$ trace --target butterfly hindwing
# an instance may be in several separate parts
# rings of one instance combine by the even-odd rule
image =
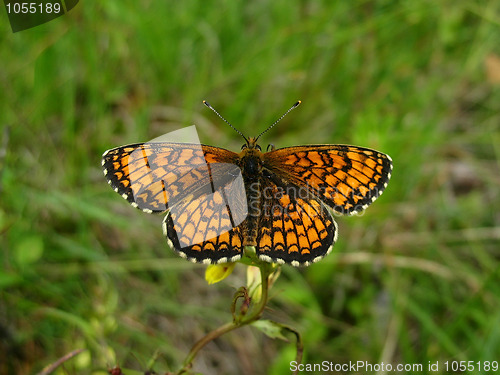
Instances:
[[[179,208],[180,215],[175,220],[170,212],[163,221],[163,230],[170,247],[182,257],[194,262],[207,263],[219,263],[234,262],[242,257],[243,241],[240,226],[233,227],[228,211],[222,210],[213,202],[222,197],[211,199],[207,196],[197,200],[184,202]]]
[[[261,260],[282,264],[287,263],[295,266],[308,265],[319,260],[329,253],[337,237],[337,226],[332,216],[326,207],[317,198],[300,194],[299,187],[291,185],[286,186],[273,182],[273,177],[262,180],[261,210],[256,245],[256,252]]]
[[[208,189],[204,189],[204,194],[191,195],[177,204],[172,205],[163,223],[163,229],[170,246],[183,257],[195,262],[210,263],[218,263],[233,262],[241,258],[243,249],[243,240],[242,229],[248,213],[245,188],[241,171],[235,164],[225,163],[212,163],[210,167],[211,183]]]

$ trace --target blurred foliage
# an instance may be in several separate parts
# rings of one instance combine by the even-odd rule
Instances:
[[[0,374],[31,374],[77,348],[88,349],[65,364],[58,373],[101,374],[114,365],[142,371],[152,364],[158,373],[177,369],[193,343],[205,333],[230,319],[229,306],[233,292],[245,282],[245,267],[238,265],[231,277],[211,287],[203,279],[204,267],[191,264],[173,255],[162,236],[161,219],[133,209],[107,186],[100,167],[101,153],[114,146],[148,140],[178,128],[196,123],[201,142],[239,151],[243,140],[200,103],[204,98],[246,135],[257,135],[299,98],[304,103],[261,140],[280,147],[312,143],[349,143],[377,149],[392,156],[395,170],[387,191],[362,217],[339,218],[340,237],[330,257],[306,269],[285,268],[271,291],[270,307],[264,317],[297,327],[305,340],[305,362],[429,363],[456,360],[490,361],[500,359],[500,214],[500,4],[495,0],[307,1],[179,1],[123,0],[106,2],[82,1],[68,15],[32,29],[12,34],[5,11],[0,17],[0,84],[0,319]],[[287,374],[295,354],[293,345],[270,339],[258,331],[246,327],[207,346],[196,360],[194,369],[204,374]]]

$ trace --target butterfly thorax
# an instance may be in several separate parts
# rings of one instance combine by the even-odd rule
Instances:
[[[247,175],[249,179],[258,179],[262,171],[262,161],[263,153],[260,151],[260,147],[246,147],[244,146],[243,150],[239,153],[240,165],[239,165],[242,170],[244,176]]]

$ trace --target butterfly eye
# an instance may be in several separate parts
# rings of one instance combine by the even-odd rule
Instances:
[[[261,151],[261,146],[260,145],[256,145],[255,148],[260,151]]]
[[[269,150],[274,151],[275,149],[275,145],[273,144],[269,144],[267,147],[266,151],[271,151]]]
[[[247,148],[247,144],[243,144],[241,148],[241,150],[243,150]]]

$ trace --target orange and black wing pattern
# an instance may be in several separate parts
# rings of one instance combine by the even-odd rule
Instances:
[[[158,213],[167,211],[171,205],[181,201],[189,196],[204,194],[213,183],[213,176],[224,176],[224,171],[220,170],[213,171],[210,165],[220,169],[231,168],[237,157],[236,153],[220,148],[204,145],[179,143],[151,143],[134,144],[115,148],[107,151],[103,154],[102,163],[103,170],[110,186],[133,206],[139,208],[148,213]]]
[[[264,167],[281,178],[284,184],[295,186],[310,193],[318,198],[338,213],[346,215],[352,214],[362,211],[378,198],[384,191],[391,176],[392,168],[392,159],[387,155],[371,149],[347,145],[311,145],[285,148],[274,150],[264,154]]]
[[[208,264],[234,262],[241,258],[243,250],[243,238],[240,224],[246,217],[246,205],[242,206],[240,211],[228,202],[231,196],[224,191],[219,189],[212,194],[205,194],[194,200],[187,199],[170,210],[163,222],[163,231],[169,245],[173,249],[182,257],[192,262]],[[227,190],[232,189],[231,185],[227,185]],[[242,200],[246,199],[243,194]]]
[[[286,263],[295,266],[309,265],[320,260],[330,252],[337,238],[338,229],[334,219],[325,205],[329,206],[336,212],[342,214],[353,214],[364,209],[383,193],[391,176],[392,162],[389,156],[367,148],[345,145],[314,145],[291,147],[270,151],[263,155],[263,171],[261,202],[261,212],[256,243],[256,252],[261,260],[282,264]]]
[[[347,145],[323,145],[301,146],[273,150],[263,154],[258,151],[243,151],[239,154],[220,148],[196,144],[153,142],[118,147],[104,153],[102,162],[104,173],[111,187],[132,205],[146,212],[168,212],[163,223],[163,229],[169,245],[181,256],[191,261],[207,264],[233,262],[241,258],[245,245],[252,245],[262,261],[299,266],[314,263],[329,253],[337,238],[337,226],[328,206],[339,214],[353,214],[363,210],[382,194],[391,176],[392,162],[389,156],[371,149]],[[252,139],[246,146],[256,146],[256,140]]]
[[[233,262],[241,257],[243,246],[241,232],[237,227],[246,217],[246,200],[242,179],[235,178],[242,173],[235,163],[237,154],[227,150],[206,145],[162,142],[163,143],[145,143],[123,146],[105,152],[102,161],[104,173],[111,187],[132,205],[148,213],[158,213],[168,211],[163,224],[164,233],[170,246],[182,257],[194,262],[211,263]]]
[[[321,259],[330,252],[337,238],[337,226],[330,212],[320,200],[306,192],[302,194],[299,187],[290,185],[284,185],[279,176],[269,176],[263,180],[260,218],[255,250],[261,260],[281,264],[287,263],[296,266],[307,266]]]

